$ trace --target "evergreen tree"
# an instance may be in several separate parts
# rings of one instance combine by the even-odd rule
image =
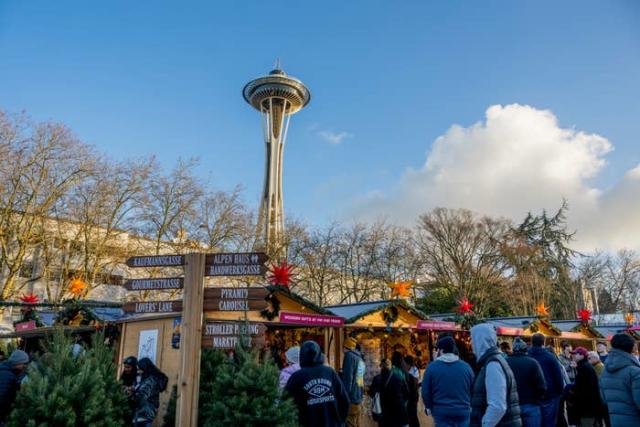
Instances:
[[[113,353],[105,344],[101,334],[95,334],[91,348],[75,358],[72,354],[72,341],[59,331],[48,344],[47,352],[29,367],[27,380],[23,384],[17,397],[14,409],[7,424],[10,427],[33,427],[56,426],[72,427],[81,426],[109,427],[126,425],[126,397],[116,377],[116,368],[112,361]]]
[[[289,398],[282,398],[278,386],[279,371],[272,361],[260,361],[256,352],[248,350],[239,346],[236,351],[234,360],[227,360],[222,353],[207,355],[207,362],[217,373],[214,377],[204,378],[201,384],[200,405],[200,425],[205,427],[224,426],[232,427],[236,426],[253,427],[263,426],[278,427],[297,426],[297,412],[293,403]]]

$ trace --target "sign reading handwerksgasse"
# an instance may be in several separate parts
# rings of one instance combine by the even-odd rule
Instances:
[[[155,278],[133,279],[127,280],[124,286],[127,290],[132,291],[161,290],[166,290],[183,289],[184,279],[178,277],[176,278]]]
[[[208,254],[206,260],[205,276],[261,276],[265,274],[267,269],[264,264],[269,258],[263,253],[257,252],[255,253],[230,253]]]
[[[184,255],[158,255],[154,256],[134,256],[129,258],[126,263],[130,267],[136,268],[139,267],[159,267],[182,266],[185,264],[185,260]]]

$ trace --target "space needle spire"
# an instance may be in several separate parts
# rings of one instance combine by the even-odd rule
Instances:
[[[277,58],[274,69],[267,75],[248,82],[243,90],[243,97],[248,103],[261,113],[264,134],[265,150],[265,174],[256,232],[257,244],[273,256],[279,257],[283,255],[282,251],[284,240],[284,216],[282,182],[283,152],[291,115],[299,111],[307,105],[310,100],[310,91],[301,81],[286,74],[280,67],[280,62]]]

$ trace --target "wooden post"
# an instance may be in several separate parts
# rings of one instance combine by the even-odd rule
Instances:
[[[176,421],[176,427],[198,427],[198,406],[200,371],[200,360],[203,317],[204,281],[205,254],[194,253],[186,255],[185,262],[185,276],[183,294],[183,307],[181,329],[181,340],[180,345],[181,357],[178,378]]]

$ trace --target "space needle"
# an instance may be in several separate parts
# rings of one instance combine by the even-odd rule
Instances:
[[[265,174],[256,232],[257,242],[257,247],[261,247],[277,257],[283,256],[282,252],[284,240],[284,216],[282,182],[283,152],[291,115],[299,111],[309,103],[311,96],[309,89],[299,80],[288,75],[280,68],[278,60],[275,67],[268,75],[258,78],[247,83],[243,90],[243,97],[248,103],[261,113],[265,146]]]

